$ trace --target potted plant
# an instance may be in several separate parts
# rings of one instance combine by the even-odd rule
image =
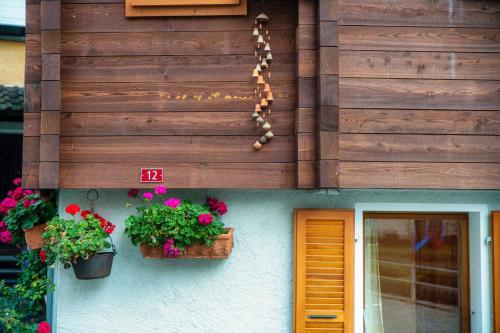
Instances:
[[[42,236],[46,226],[46,222],[56,215],[56,209],[50,198],[42,197],[40,193],[35,193],[30,190],[23,189],[21,185],[22,180],[18,178],[13,182],[18,187],[14,190],[9,192],[6,198],[4,198],[0,204],[0,213],[5,215],[4,220],[13,237],[19,237],[24,231],[24,236],[27,244],[30,249],[40,249],[45,245]],[[16,238],[14,243],[18,243]]]
[[[80,218],[75,217],[80,211],[80,207],[75,204],[70,204],[65,211],[73,217],[70,219],[64,219],[59,217],[55,217],[48,222],[46,230],[43,236],[46,242],[45,250],[47,262],[52,263],[59,261],[66,268],[72,265],[76,278],[85,280],[103,278],[109,276],[111,272],[112,264],[116,251],[111,239],[110,234],[115,230],[115,225],[103,218],[95,212],[86,210],[81,212]]]
[[[154,193],[150,192],[143,193],[141,201],[143,205],[137,208],[138,214],[129,216],[125,222],[125,232],[134,245],[140,245],[140,250],[144,258],[190,258],[223,259],[228,258],[232,250],[233,244],[233,228],[226,228],[219,218],[228,211],[225,203],[214,198],[207,198],[206,204],[197,204],[189,201],[166,197],[167,190],[165,186],[161,185],[154,189]],[[129,190],[129,197],[138,197],[139,190]]]

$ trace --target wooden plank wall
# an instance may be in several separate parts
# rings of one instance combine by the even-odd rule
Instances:
[[[317,0],[298,0],[298,22],[296,36],[298,74],[297,90],[298,104],[296,112],[297,163],[297,184],[298,188],[316,188],[318,175],[317,170],[317,98],[316,90],[317,80]]]
[[[459,0],[453,1],[400,0],[396,3],[391,0],[340,0],[328,2],[338,2],[339,80],[339,184],[341,188],[421,188],[500,189],[500,2]]]
[[[26,35],[25,80],[24,122],[23,149],[23,162],[22,166],[23,184],[24,188],[39,188],[39,171],[40,149],[40,130],[41,108],[41,67],[42,63],[41,56],[40,2],[40,0],[26,0]]]
[[[63,0],[61,18],[61,74],[62,106],[60,129],[60,188],[108,188],[139,187],[140,167],[165,167],[166,183],[172,188],[296,188],[296,168],[297,152],[295,134],[296,82],[295,38],[297,3],[284,0],[264,2],[265,12],[272,18],[269,27],[272,36],[274,108],[271,117],[275,138],[259,152],[252,150],[252,144],[262,135],[250,117],[255,104],[251,71],[255,64],[253,39],[251,35],[254,19],[261,9],[261,0],[250,0],[248,17],[201,17],[125,18],[123,0]]]

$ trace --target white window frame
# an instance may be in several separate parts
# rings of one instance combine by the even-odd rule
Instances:
[[[491,257],[491,246],[486,242],[490,232],[489,213],[487,205],[475,204],[430,204],[408,203],[355,203],[355,257],[354,264],[355,270],[354,293],[354,333],[363,333],[364,327],[363,309],[364,289],[363,259],[364,253],[363,217],[365,212],[417,212],[436,213],[441,212],[468,213],[469,219],[469,237],[470,291],[471,329],[472,333],[481,333],[492,332],[492,318]]]

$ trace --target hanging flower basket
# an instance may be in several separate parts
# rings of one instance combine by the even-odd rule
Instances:
[[[212,246],[210,246],[203,244],[194,244],[186,247],[184,252],[179,255],[180,256],[173,257],[165,255],[163,251],[163,246],[160,245],[156,246],[150,246],[146,244],[142,244],[140,247],[140,251],[144,258],[157,259],[176,259],[180,258],[189,259],[226,259],[230,256],[234,243],[233,236],[234,228],[227,228],[227,234],[220,235],[214,242]]]
[[[76,278],[82,280],[87,280],[104,278],[110,275],[112,267],[113,259],[116,254],[116,251],[113,244],[113,252],[104,252],[95,254],[91,256],[86,260],[79,258],[72,265]]]
[[[47,224],[45,223],[43,224],[37,225],[31,228],[25,229],[23,229],[25,236],[26,242],[29,248],[29,249],[33,250],[35,249],[39,249],[45,246],[45,241],[42,236],[45,231]]]

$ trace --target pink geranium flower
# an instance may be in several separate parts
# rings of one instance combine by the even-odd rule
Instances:
[[[165,195],[167,193],[167,189],[166,186],[162,185],[160,185],[154,188],[154,190],[155,194],[160,195]]]
[[[181,200],[177,198],[169,198],[165,203],[165,205],[171,208],[175,209],[181,204]]]
[[[150,192],[146,192],[143,194],[143,198],[150,201],[153,200],[153,194]]]
[[[198,220],[199,224],[207,226],[213,222],[213,216],[210,214],[201,214],[198,216]]]
[[[11,244],[12,242],[12,235],[9,230],[4,230],[0,232],[0,242],[6,244]]]
[[[20,178],[16,178],[13,180],[13,184],[17,186],[18,186],[22,183],[22,179]]]
[[[0,230],[2,230],[6,228],[6,222],[4,221],[0,221]]]

